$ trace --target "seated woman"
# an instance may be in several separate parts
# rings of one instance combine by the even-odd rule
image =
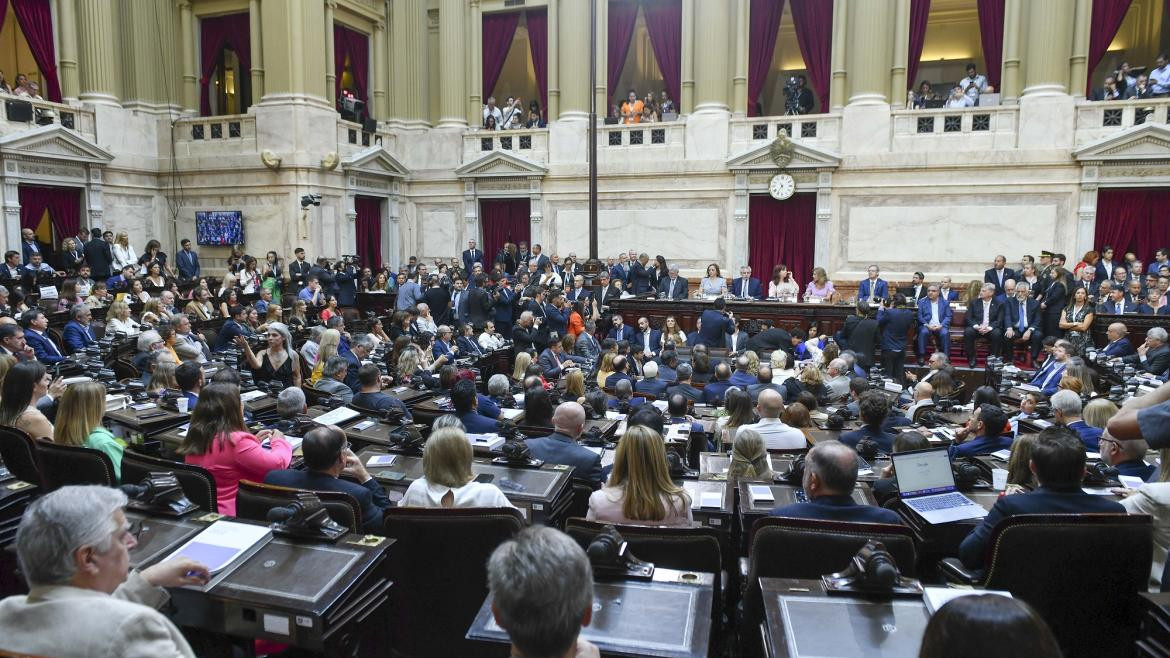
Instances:
[[[398,506],[405,507],[450,508],[485,507],[513,507],[499,488],[493,484],[474,481],[472,469],[473,454],[470,441],[463,431],[451,426],[432,431],[424,449],[423,462],[424,476],[411,483]]]
[[[319,316],[322,324],[328,324],[329,319],[333,317],[339,313],[337,297],[333,295],[328,295],[326,299],[325,307],[320,311]]]
[[[813,269],[812,278],[806,286],[804,294],[804,300],[806,303],[811,302],[817,302],[832,303],[837,295],[832,281],[828,279],[826,271],[821,267],[817,267]]]
[[[4,377],[3,385],[0,389],[0,425],[20,429],[34,439],[46,438],[50,441],[54,439],[54,428],[45,415],[36,408],[36,402],[48,393],[51,377],[44,365],[36,361],[24,361],[12,366]]]
[[[238,291],[233,288],[223,292],[220,298],[220,302],[218,308],[220,317],[227,318],[231,317],[230,309],[240,304]],[[224,279],[226,284],[227,277]]]
[[[138,322],[131,318],[129,305],[124,301],[116,301],[108,308],[106,319],[106,334],[112,334],[120,333],[130,336],[137,335],[141,330]]]
[[[105,407],[106,389],[104,385],[95,381],[75,383],[67,387],[60,400],[56,416],[56,421],[54,442],[70,446],[80,446],[101,451],[109,457],[112,463],[116,482],[121,482],[121,464],[124,447],[102,423]]]
[[[340,347],[340,332],[335,329],[328,329],[322,334],[317,352],[317,356],[315,364],[309,379],[309,384],[314,385],[319,381],[322,376],[325,363],[332,357],[337,355]]]
[[[210,471],[216,482],[219,514],[234,516],[236,511],[236,497],[240,479],[262,482],[269,471],[288,468],[292,457],[292,449],[279,430],[264,429],[254,435],[246,429],[239,387],[228,383],[214,382],[201,389],[198,402],[191,415],[189,429],[176,451],[184,457],[186,463],[200,466]],[[269,447],[262,446],[265,441],[269,442]]]
[[[181,390],[177,382],[175,374],[176,370],[176,364],[169,361],[158,359],[156,354],[156,360],[153,372],[151,374],[150,381],[146,389],[148,393],[157,393],[161,391],[169,389],[175,391]]]
[[[644,426],[634,426],[628,428],[618,444],[613,469],[605,486],[590,496],[586,519],[605,523],[687,527],[692,526],[691,499],[684,489],[674,484],[671,480],[662,437],[655,431]]]
[[[730,465],[727,472],[727,477],[729,481],[742,480],[753,480],[772,481],[773,473],[765,444],[761,435],[754,430],[745,429],[737,433],[733,446]]]
[[[813,394],[817,400],[824,400],[831,394],[829,389],[823,382],[823,378],[819,369],[814,367],[804,367],[796,378],[791,378],[784,382],[785,400],[796,400],[802,392],[807,391]]]
[[[596,382],[599,387],[604,387],[607,378],[614,373],[613,367],[614,353],[607,351],[602,354],[596,377]]]
[[[726,413],[716,419],[713,429],[713,435],[719,438],[723,449],[732,444],[737,435],[737,431],[739,427],[757,422],[757,418],[754,405],[748,392],[737,387],[733,387],[727,391],[724,400],[724,408]]]
[[[540,386],[533,386],[526,390],[524,396],[524,404],[525,414],[523,424],[527,426],[552,427],[552,417],[554,410],[551,398],[548,393]]]
[[[412,386],[421,381],[426,388],[437,388],[439,384],[438,380],[428,368],[423,367],[421,360],[421,352],[412,345],[403,350],[397,362],[397,380],[401,385]]]
[[[704,296],[724,296],[727,292],[727,286],[726,279],[723,277],[717,264],[712,263],[707,266],[706,276],[700,280],[700,293]]]
[[[83,301],[77,290],[77,283],[76,279],[67,279],[62,283],[57,304],[57,311],[60,312],[66,311],[76,304],[83,303]]]
[[[796,376],[796,370],[790,367],[790,357],[787,352],[781,349],[776,349],[771,352],[769,360],[771,367],[773,384],[782,385],[788,380]]]
[[[243,351],[245,357],[257,381],[269,382],[278,381],[284,388],[301,386],[301,370],[298,355],[292,347],[292,339],[287,327],[284,323],[274,322],[267,328],[267,346],[258,357],[253,351],[247,340],[242,336],[236,336],[236,343]]]
[[[293,303],[288,322],[289,327],[293,329],[300,329],[305,327],[309,324],[306,316],[307,304],[304,300],[296,299]]]
[[[564,383],[564,389],[561,394],[561,400],[565,402],[569,401],[578,402],[585,394],[584,372],[579,369],[575,369],[566,374],[562,379]]]
[[[532,359],[531,354],[522,351],[516,354],[512,376],[513,383],[518,383],[523,381],[527,369],[532,363]]]

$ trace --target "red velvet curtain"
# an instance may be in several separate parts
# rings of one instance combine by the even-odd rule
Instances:
[[[758,116],[757,108],[772,62],[783,9],[784,0],[751,0],[749,17],[748,116]]]
[[[486,258],[490,263],[506,242],[517,244],[521,241],[530,242],[530,198],[512,198],[510,199],[481,199],[479,205],[482,234],[482,248]]]
[[[619,99],[624,100],[625,94],[615,88],[625,63],[636,20],[638,4],[635,0],[610,0],[608,7],[607,46],[607,85],[608,97],[612,103]],[[604,112],[607,116],[609,108],[604,108]],[[581,29],[588,29],[588,26],[581,26]]]
[[[828,112],[831,69],[831,53],[833,18],[833,2],[825,0],[790,0],[794,24],[799,46],[807,69],[810,86],[817,96],[822,112]]]
[[[1087,63],[1086,95],[1091,97],[1093,82],[1092,77],[1094,69],[1099,65],[1120,27],[1131,4],[1132,0],[1095,0],[1092,4],[1092,17],[1090,25],[1090,40]]]
[[[525,10],[525,16],[529,38],[530,50],[537,84],[540,96],[541,115],[547,120],[553,119],[547,116],[547,92],[548,88],[547,77],[548,66],[547,25],[547,8]]]
[[[48,187],[25,185],[18,186],[18,198],[20,206],[21,228],[36,229],[45,211],[48,210],[53,227],[61,238],[78,235],[80,228],[81,188]]]
[[[915,89],[917,85],[916,78],[926,34],[931,0],[911,0],[908,57],[906,73],[907,90]],[[891,99],[891,103],[897,105],[900,99]]]
[[[1094,244],[1100,246],[1107,244],[1113,246],[1118,255],[1131,250],[1144,263],[1151,263],[1155,249],[1170,246],[1170,222],[1166,221],[1165,210],[1170,204],[1170,188],[1129,188],[1125,189],[1099,189],[1098,194]]]
[[[0,0],[0,28],[3,27],[6,16],[8,5],[8,0]]]
[[[364,267],[369,267],[375,271],[382,266],[381,251],[382,238],[381,233],[381,209],[382,199],[374,197],[356,196],[355,201],[356,218],[355,222],[356,254]]]
[[[998,90],[1000,86],[1002,63],[1002,53],[1005,15],[1005,0],[977,0],[978,16],[982,48],[988,83]]]
[[[54,34],[50,4],[49,0],[14,0],[13,9],[44,82],[43,96],[53,102],[62,102],[60,85],[57,71],[54,44]]]
[[[776,200],[767,195],[752,195],[749,200],[749,263],[753,272],[762,282],[769,280],[773,267],[784,263],[799,281],[807,281],[814,266],[814,246],[816,215],[816,193],[801,193],[783,201]]]
[[[345,69],[347,56],[356,89],[354,96],[367,104],[366,116],[370,116],[368,99],[369,45],[369,36],[336,23],[333,27],[334,35],[335,98],[341,98],[342,75]]]
[[[508,52],[512,44],[520,16],[520,12],[485,13],[482,18],[482,81],[484,98],[491,96],[502,70]]]
[[[200,99],[200,112],[203,117],[211,115],[210,94],[210,82],[222,48],[229,47],[234,51],[239,62],[240,75],[250,76],[250,34],[249,13],[240,13],[200,19],[200,54],[201,58]]]
[[[667,91],[676,103],[680,97],[681,85],[681,45],[682,9],[680,0],[642,0],[643,12],[652,46]]]

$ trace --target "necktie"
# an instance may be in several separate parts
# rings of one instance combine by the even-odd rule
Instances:
[[[675,283],[675,279],[671,279],[670,284],[668,288],[668,298],[672,298],[673,296],[673,291]]]
[[[1116,305],[1117,308],[1116,313],[1119,314],[1123,314],[1123,303],[1119,301]]]
[[[1026,302],[1021,301],[1020,305],[1019,320],[1019,329],[1022,334],[1026,330],[1027,324],[1027,319]]]

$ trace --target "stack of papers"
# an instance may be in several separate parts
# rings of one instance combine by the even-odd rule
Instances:
[[[753,503],[762,502],[775,503],[775,497],[769,485],[749,485],[749,493]]]
[[[722,509],[723,499],[722,491],[705,491],[699,493],[699,495],[692,500],[692,509],[708,508],[713,509]]]
[[[483,434],[478,434],[468,433],[467,436],[473,447],[486,447],[493,451],[499,450],[506,443],[505,439],[498,434],[493,433]]]
[[[615,411],[606,411],[605,414],[606,419],[611,420],[616,420],[623,421],[626,419],[626,415]]]
[[[524,413],[524,409],[514,409],[500,408],[500,418],[507,420],[513,420],[520,416]]]
[[[241,393],[240,397],[242,402],[247,402],[258,399],[266,397],[267,394],[264,391],[258,390]]]
[[[340,425],[361,415],[361,413],[353,409],[344,406],[320,415],[312,420],[321,425]]]
[[[229,521],[218,520],[191,539],[166,559],[185,557],[205,565],[211,574],[217,574],[235,562],[253,553],[269,541],[272,535],[268,527]]]
[[[1004,461],[1008,461],[1010,458],[1010,449],[1002,449],[990,453],[990,456],[998,459]]]

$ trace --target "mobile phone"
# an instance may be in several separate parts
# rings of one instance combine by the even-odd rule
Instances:
[[[474,481],[480,483],[489,483],[493,481],[495,475],[488,473],[482,473],[477,475]]]

